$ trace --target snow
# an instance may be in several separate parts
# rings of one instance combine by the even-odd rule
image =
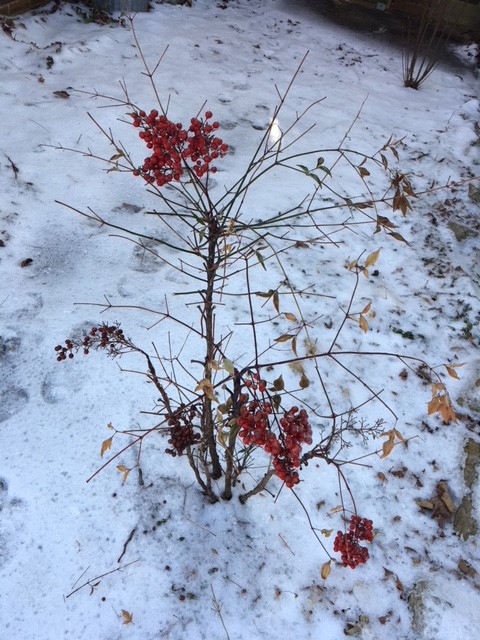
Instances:
[[[327,557],[312,532],[300,503],[280,482],[248,502],[206,504],[185,461],[163,454],[167,440],[154,436],[145,442],[141,460],[144,486],[133,473],[124,484],[113,463],[87,483],[102,463],[99,446],[110,434],[108,422],[120,429],[147,427],[155,398],[142,377],[120,372],[116,363],[98,354],[57,364],[53,346],[103,321],[120,322],[128,335],[168,356],[168,342],[163,323],[147,332],[155,317],[120,308],[102,315],[99,308],[76,303],[103,303],[163,308],[164,296],[192,285],[164,262],[56,202],[95,212],[141,233],[151,228],[151,219],[141,213],[156,206],[140,180],[120,173],[106,173],[100,161],[52,148],[59,145],[109,158],[112,152],[87,113],[109,130],[141,161],[145,154],[133,128],[125,124],[124,108],[108,108],[85,92],[121,96],[119,80],[126,84],[133,101],[148,111],[155,103],[128,25],[83,23],[72,5],[65,3],[16,18],[12,36],[0,35],[0,63],[3,107],[0,128],[0,359],[2,374],[0,382],[0,619],[5,639],[20,640],[261,638],[338,639],[351,624],[362,638],[471,640],[480,626],[480,560],[476,535],[463,541],[448,520],[443,527],[415,502],[433,497],[438,482],[445,479],[457,506],[466,492],[463,479],[464,447],[467,438],[478,439],[478,413],[463,407],[458,424],[444,425],[438,416],[426,416],[431,387],[410,371],[406,380],[398,376],[404,366],[394,358],[344,357],[395,412],[398,423],[380,402],[368,404],[363,414],[370,424],[380,417],[411,441],[383,459],[373,455],[346,469],[359,514],[373,520],[376,532],[368,563],[352,571],[335,563],[326,582],[319,572]],[[401,142],[399,169],[407,172],[418,194],[451,181],[460,185],[422,195],[407,214],[387,213],[409,245],[362,228],[343,234],[338,248],[318,245],[286,253],[282,263],[298,290],[309,288],[312,296],[303,299],[305,317],[318,318],[312,335],[327,349],[349,297],[354,283],[344,264],[381,248],[377,276],[361,277],[354,312],[373,301],[367,334],[350,322],[339,340],[343,349],[407,353],[435,365],[464,363],[457,380],[444,376],[454,402],[469,395],[479,372],[479,238],[473,235],[459,243],[447,223],[452,216],[478,226],[479,208],[469,198],[467,180],[478,174],[478,81],[459,47],[453,48],[418,92],[402,88],[402,56],[397,35],[364,25],[355,30],[329,16],[324,2],[272,0],[196,1],[191,8],[160,3],[133,20],[144,54],[153,63],[169,45],[157,76],[158,88],[175,120],[185,122],[208,102],[232,151],[215,177],[220,188],[238,178],[271,118],[278,88],[284,90],[308,48],[309,53],[277,123],[281,131],[313,101],[326,98],[306,115],[303,126],[317,125],[302,141],[303,149],[335,147],[352,124],[348,146],[373,154],[392,135]],[[304,468],[297,492],[317,529],[342,530],[338,481],[334,470],[322,463]],[[310,182],[276,169],[247,202],[252,219],[297,205]],[[336,366],[321,364],[333,398],[345,407],[365,400],[365,391]],[[283,274],[276,267],[252,270],[253,290],[276,288]],[[227,331],[245,318],[241,302],[228,302],[219,320]],[[230,346],[232,361],[248,361],[244,340],[235,334]],[[356,444],[347,457],[359,458],[381,446],[384,440]],[[422,622],[413,613],[407,596],[416,586],[423,598]],[[195,317],[183,298],[170,296],[170,305],[183,318]],[[187,337],[170,325],[168,338],[175,353]],[[320,393],[311,385],[304,400],[316,407]],[[457,569],[462,559],[478,571],[470,577]],[[340,167],[339,184],[347,191],[351,174]],[[473,490],[474,514],[480,518],[478,487]],[[318,534],[331,554],[334,538]],[[195,343],[191,337],[185,348],[193,358]],[[120,463],[134,464],[131,450]],[[121,359],[120,366],[135,368],[135,362]],[[268,332],[260,337],[266,344],[276,336]],[[174,261],[175,253],[166,251],[161,258]],[[134,615],[128,625],[122,610]],[[279,352],[290,358],[288,345]]]

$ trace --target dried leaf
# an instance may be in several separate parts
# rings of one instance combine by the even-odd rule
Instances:
[[[296,316],[292,313],[286,312],[285,314],[284,312],[284,317],[288,320],[294,322],[298,321],[297,320]]]
[[[126,482],[127,479],[130,472],[130,469],[126,467],[123,465],[117,465],[117,467],[116,467],[119,472],[122,473],[122,482]]]
[[[284,388],[285,387],[284,382],[282,375],[281,375],[273,381],[273,386],[276,391],[282,391]]]
[[[198,382],[196,389],[195,387],[195,392],[202,391],[207,398],[212,401],[218,401],[215,395],[214,388],[212,383],[209,379],[205,378]]]
[[[53,95],[57,96],[55,97],[66,99],[70,97],[70,95],[67,91],[63,90],[55,90],[57,91],[53,91]]]
[[[327,579],[331,572],[331,560],[329,560],[322,565],[321,570],[321,576],[323,580]]]
[[[409,243],[400,233],[396,232],[387,232],[387,236],[388,235],[399,241],[403,242],[409,246],[411,245]]]
[[[291,334],[283,334],[283,335],[275,339],[275,342],[281,343],[286,342],[295,338],[295,336]]]
[[[333,532],[335,530],[333,529],[321,529],[320,532],[323,535],[327,538],[329,538]]]
[[[362,330],[366,333],[368,330],[368,324],[365,318],[362,314],[360,314],[359,319],[359,325]]]
[[[459,377],[455,370],[452,366],[445,365],[445,367],[448,373],[451,377],[455,379],[459,379]]]
[[[113,436],[103,441],[101,447],[101,457],[103,457],[104,453],[111,448],[113,437]]]
[[[279,312],[279,296],[278,291],[275,291],[272,298],[273,304],[278,314]]]
[[[297,339],[295,336],[292,340],[291,344],[291,348],[294,354],[298,357],[297,349],[296,347],[297,343]]]
[[[432,510],[434,509],[434,505],[431,501],[427,500],[417,499],[419,500],[416,500],[417,505],[421,508]]]
[[[364,308],[361,312],[361,314],[366,314],[370,311],[371,307],[371,302],[369,302]]]
[[[428,415],[431,415],[439,411],[441,403],[440,398],[440,396],[435,396],[428,402],[427,407],[427,411]]]
[[[329,513],[333,514],[343,510],[343,505],[337,505],[337,506],[330,509],[329,512]]]
[[[264,259],[262,255],[259,251],[256,251],[255,254],[258,261],[261,265],[266,272],[266,267],[264,261]]]
[[[226,359],[223,359],[222,364],[223,368],[231,375],[234,375],[234,365],[232,361],[228,359],[224,358]]]
[[[395,436],[393,431],[389,431],[381,435],[384,437],[388,437],[388,439],[382,446],[382,454],[379,458],[384,458],[388,456],[391,452],[395,446],[394,441]]]
[[[124,619],[122,624],[125,625],[131,624],[133,620],[133,614],[123,609],[122,610],[122,615],[123,619]]]
[[[306,373],[302,373],[299,383],[299,387],[302,389],[304,389],[310,386],[310,382],[308,378],[305,374]]]
[[[370,175],[370,172],[364,167],[360,166],[356,168],[362,178],[366,177]]]
[[[379,249],[375,251],[368,255],[365,261],[365,267],[368,267],[374,265],[377,261],[379,257],[381,249]]]
[[[409,203],[407,199],[404,195],[400,194],[398,190],[393,199],[393,211],[401,210],[403,216],[406,216],[408,210],[412,208]]]

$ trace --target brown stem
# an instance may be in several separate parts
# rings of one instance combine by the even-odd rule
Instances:
[[[271,478],[274,473],[274,469],[271,469],[265,473],[265,474],[258,484],[253,489],[246,493],[241,495],[239,499],[242,504],[245,504],[248,499],[253,496],[264,490]]]
[[[218,265],[217,255],[219,234],[217,221],[214,213],[211,209],[208,213],[208,256],[205,265],[207,285],[204,295],[204,310],[205,334],[206,350],[205,377],[210,383],[212,379],[212,371],[209,365],[214,359],[216,350],[215,341],[215,319],[214,290]],[[205,394],[203,404],[203,413],[202,418],[205,440],[209,452],[212,468],[211,475],[214,479],[222,477],[222,469],[219,458],[216,444],[212,402],[211,398]]]

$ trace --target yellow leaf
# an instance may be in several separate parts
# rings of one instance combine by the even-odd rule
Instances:
[[[380,254],[380,249],[377,250],[368,255],[365,261],[365,265],[363,266],[368,267],[374,265],[377,261]]]
[[[359,325],[362,330],[366,333],[368,330],[368,324],[364,316],[360,314],[359,319]]]
[[[416,500],[417,505],[422,508],[432,510],[434,509],[434,505],[431,501],[427,500],[417,499],[419,500]]]
[[[113,440],[113,436],[103,441],[101,447],[101,457],[103,457],[104,453],[111,448],[112,440]]]
[[[321,576],[323,580],[327,579],[331,572],[331,560],[328,560],[330,561],[324,563],[321,568]]]
[[[337,505],[337,506],[330,509],[329,512],[330,513],[336,513],[343,510],[343,505]]]
[[[234,365],[232,361],[226,358],[224,360],[223,358],[222,364],[223,368],[231,375],[235,374],[234,373]]]
[[[124,625],[131,624],[133,620],[133,614],[123,609],[122,610],[122,616],[124,620],[122,624]]]
[[[321,529],[320,532],[323,535],[327,538],[330,537],[334,530],[335,529]]]

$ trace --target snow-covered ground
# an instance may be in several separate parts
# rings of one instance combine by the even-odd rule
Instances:
[[[479,520],[478,458],[470,458],[471,487],[464,473],[466,443],[479,441],[480,330],[479,207],[474,201],[478,181],[464,182],[479,174],[479,85],[465,49],[453,48],[418,92],[402,87],[402,55],[397,36],[365,21],[357,30],[327,14],[325,2],[276,0],[198,0],[190,7],[155,4],[151,12],[135,16],[134,24],[146,58],[152,62],[169,46],[156,79],[174,119],[186,123],[206,102],[222,125],[221,134],[232,150],[216,176],[219,186],[237,178],[266,127],[276,101],[276,87],[285,88],[306,51],[310,50],[278,123],[281,128],[313,101],[326,97],[306,117],[305,125],[317,124],[302,142],[305,149],[337,146],[365,103],[349,135],[349,145],[371,154],[391,136],[401,139],[399,170],[406,171],[417,192],[453,181],[460,186],[432,192],[416,200],[406,217],[389,212],[408,245],[369,230],[343,234],[340,248],[315,246],[290,252],[283,262],[296,288],[336,297],[304,300],[308,316],[324,314],[314,336],[327,346],[353,286],[345,263],[381,248],[375,276],[361,279],[355,311],[373,301],[366,334],[352,321],[342,336],[343,349],[400,352],[427,360],[431,365],[461,364],[458,381],[442,372],[459,415],[457,424],[444,425],[438,415],[426,416],[431,385],[393,359],[364,359],[359,372],[398,415],[397,430],[411,441],[383,459],[373,456],[348,471],[359,514],[373,520],[376,533],[367,563],[353,571],[335,563],[326,582],[319,573],[327,557],[313,535],[299,501],[284,487],[277,499],[267,492],[246,502],[206,504],[184,460],[164,455],[165,441],[157,436],[146,441],[142,455],[143,486],[133,474],[124,484],[114,464],[86,483],[102,463],[99,446],[109,435],[108,422],[120,429],[143,425],[155,399],[143,379],[119,371],[116,363],[97,354],[57,364],[53,346],[101,320],[121,322],[125,332],[168,355],[168,338],[161,324],[147,333],[145,314],[118,309],[102,316],[97,308],[74,303],[111,301],[115,304],[162,308],[165,295],[186,285],[150,255],[55,202],[61,201],[84,211],[89,207],[122,225],[146,231],[152,220],[141,213],[156,206],[140,180],[121,173],[105,173],[100,162],[51,148],[60,145],[109,157],[109,148],[86,112],[115,133],[140,162],[146,154],[120,109],[102,109],[86,92],[120,96],[119,80],[125,83],[133,101],[149,111],[155,103],[128,25],[83,23],[74,5],[64,3],[5,22],[0,39],[0,369],[0,636],[13,640],[222,639],[288,638],[334,640],[347,634],[374,639],[470,640],[477,637],[480,626],[480,561],[477,535],[459,536],[460,524],[420,509],[416,501],[432,499],[443,479],[457,508],[467,495]],[[328,466],[304,468],[297,492],[317,529],[342,530],[337,477]],[[253,218],[292,206],[299,201],[297,186],[273,172],[250,204]],[[345,380],[340,369],[330,370],[327,381],[346,402],[359,402],[358,387]],[[278,284],[280,272],[252,271],[254,290]],[[230,328],[243,319],[241,304],[224,310],[218,321]],[[380,403],[370,403],[363,414],[371,422],[385,414]],[[379,441],[355,445],[358,457],[380,446]],[[193,310],[176,297],[176,311],[188,320]],[[232,359],[245,357],[242,344],[232,340]],[[333,535],[321,539],[332,554]],[[131,466],[134,453],[119,461]]]

